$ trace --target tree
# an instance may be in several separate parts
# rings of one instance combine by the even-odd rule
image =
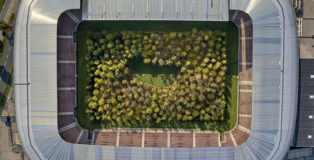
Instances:
[[[146,114],[151,114],[152,112],[152,110],[149,106],[146,110]]]
[[[182,115],[181,114],[177,114],[176,118],[178,119],[176,120],[181,120],[182,119]]]
[[[103,99],[101,99],[98,101],[98,105],[101,106],[104,105],[105,100]],[[102,107],[100,107],[100,108],[101,108]]]
[[[151,62],[151,59],[149,58],[144,58],[144,63],[147,64]]]
[[[196,84],[192,83],[190,86],[190,87],[192,91],[196,90]]]
[[[120,83],[117,79],[113,84],[114,87],[116,87],[120,85]]]
[[[95,89],[93,92],[94,97],[95,96],[99,96],[99,92],[100,93],[98,89]]]
[[[107,44],[107,48],[110,49],[114,47],[114,43],[110,42]]]
[[[163,59],[159,59],[159,62],[158,60],[160,67],[161,65],[161,67],[165,65],[165,61],[164,63]]]
[[[187,52],[189,52],[191,50],[191,46],[190,45],[186,45],[185,50]]]
[[[186,67],[181,67],[181,71],[182,73],[186,72]]]
[[[157,64],[156,63],[158,59],[156,56],[152,61],[153,64]]]
[[[176,38],[177,34],[176,32],[170,32],[169,37],[171,39],[172,39]]]
[[[208,113],[206,113],[204,117],[204,120],[209,121],[211,117],[210,117]]]
[[[197,29],[195,28],[192,29],[192,34],[196,34],[197,33]]]
[[[166,60],[166,65],[170,66],[171,65],[174,63],[170,60]]]
[[[193,49],[194,53],[199,53],[200,51],[200,46],[195,46]]]
[[[181,62],[179,61],[177,62],[176,63],[177,68],[178,67],[181,66]]]
[[[227,65],[226,40],[226,35],[222,35],[221,31],[198,31],[194,29],[191,31],[183,32],[169,32],[165,33],[159,32],[149,33],[141,32],[110,32],[106,31],[99,34],[91,34],[91,38],[86,41],[88,51],[84,60],[87,61],[88,81],[89,86],[86,87],[90,95],[86,101],[88,108],[85,112],[90,115],[90,119],[115,121],[116,125],[123,126],[137,125],[146,121],[153,121],[157,123],[174,120],[181,121],[195,121],[223,120],[226,103],[225,92]],[[151,64],[161,66],[161,67],[174,65],[180,72],[177,76],[177,81],[171,86],[162,88],[146,85],[135,77],[131,75],[132,71],[128,68],[129,64],[129,60],[135,58],[143,58],[144,64]]]
[[[2,30],[8,32],[10,32],[8,31],[12,29],[12,26],[11,26],[5,22],[1,20],[0,23],[0,30]]]
[[[208,41],[209,40],[209,36],[207,35],[205,35],[204,38],[205,41]]]
[[[136,78],[134,78],[129,82],[133,85],[134,84],[136,84],[137,80]]]
[[[158,113],[160,110],[157,106],[154,111],[156,113]]]

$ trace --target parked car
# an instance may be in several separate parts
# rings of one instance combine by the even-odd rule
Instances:
[[[9,38],[9,43],[12,47],[14,43],[14,32],[12,32]]]

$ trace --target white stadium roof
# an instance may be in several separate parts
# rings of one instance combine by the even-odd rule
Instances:
[[[16,116],[21,144],[30,159],[103,159],[168,159],[237,159],[241,160],[264,159],[282,159],[286,156],[292,140],[294,129],[297,104],[298,70],[298,53],[295,16],[289,0],[213,0],[213,7],[208,7],[212,0],[160,0],[161,4],[154,0],[91,0],[83,1],[83,19],[88,20],[193,20],[216,21],[228,21],[229,9],[245,11],[250,16],[253,22],[253,79],[252,120],[250,138],[240,146],[231,147],[173,148],[151,148],[104,146],[94,145],[72,144],[63,140],[58,133],[57,96],[57,23],[59,15],[67,10],[80,8],[80,0],[22,0],[18,12],[15,31],[14,70],[14,81]]]

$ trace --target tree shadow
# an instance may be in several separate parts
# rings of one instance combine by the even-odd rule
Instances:
[[[3,92],[0,92],[0,101],[3,97]],[[1,107],[0,106],[0,108],[1,108]]]
[[[220,121],[217,121],[217,125],[216,125],[217,127],[215,129],[221,132],[230,130],[231,129],[233,128],[230,128],[229,129],[231,116],[228,109],[228,105],[232,105],[232,101],[231,96],[232,96],[230,88],[231,90],[232,86],[232,76],[227,76],[226,79],[226,83],[227,81],[226,86],[225,95],[227,104],[226,105],[224,117],[224,120]]]
[[[229,88],[232,88],[232,76],[226,76],[226,83],[227,81],[226,85],[225,96],[227,99],[226,98],[227,104],[231,104],[232,99],[231,98],[231,92]]]
[[[0,66],[0,70],[1,80],[5,83],[9,82],[8,81],[8,80],[10,73],[6,70],[4,66]]]
[[[143,62],[143,58],[133,58],[135,59],[131,59],[127,66],[132,70],[132,73],[137,74],[150,74],[154,77],[156,77],[160,74],[178,74],[179,70],[179,68],[175,66],[160,66],[158,65],[146,64]]]
[[[127,64],[133,74],[136,74],[139,79],[143,81],[152,85],[161,86],[168,86],[174,83],[176,79],[179,72],[179,68],[175,66],[163,66],[150,64],[146,64],[144,63],[142,58],[135,58],[130,60],[128,64]]]

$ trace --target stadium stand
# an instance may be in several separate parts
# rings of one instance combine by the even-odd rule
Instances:
[[[147,132],[139,130],[139,134],[143,134],[143,138],[142,140],[144,144],[139,146],[145,147],[146,142],[151,147],[206,147],[221,146],[221,143],[231,143],[228,141],[232,141],[233,146],[241,145],[247,139],[250,132],[251,123],[252,91],[251,87],[252,77],[252,27],[251,18],[246,13],[239,11],[230,11],[229,16],[234,23],[238,26],[240,38],[239,49],[239,79],[240,83],[239,98],[239,110],[244,112],[239,115],[239,120],[237,126],[230,131],[230,136],[234,138],[220,141],[224,136],[221,137],[217,132],[202,132],[193,134],[181,133],[176,133],[175,136],[166,133],[170,132],[164,129],[160,132]],[[72,143],[79,142],[81,138],[85,140],[88,138],[80,136],[88,131],[83,129],[77,130],[78,123],[77,125],[76,119],[73,115],[73,111],[75,107],[75,70],[75,48],[71,34],[72,35],[75,31],[77,25],[78,25],[73,18],[72,19],[69,13],[81,10],[73,10],[62,13],[58,20],[58,26],[57,30],[58,34],[57,53],[58,64],[57,68],[58,78],[58,128],[62,138],[66,141]],[[112,143],[113,140],[106,135],[113,135],[112,130],[107,131],[102,130],[94,132],[95,138],[94,136],[95,143],[93,142],[90,144],[98,144],[116,146],[129,146],[131,142],[128,134],[119,134],[119,136],[115,135],[120,143]],[[168,139],[170,139],[168,144],[164,145],[164,143],[153,143],[158,140],[164,141]],[[71,130],[75,130],[79,133],[73,133],[72,136],[66,136]],[[182,142],[183,138],[178,137],[184,137],[188,139],[192,139],[192,142]],[[149,136],[155,134],[155,138]],[[161,137],[157,135],[161,133]],[[206,137],[213,137],[207,139]],[[117,134],[119,132],[113,132]]]

